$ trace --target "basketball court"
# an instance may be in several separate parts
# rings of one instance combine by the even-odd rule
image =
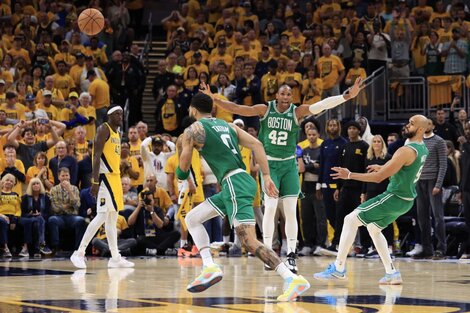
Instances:
[[[348,259],[348,282],[333,284],[323,283],[313,279],[312,274],[325,268],[334,258],[316,257],[305,257],[298,260],[299,272],[309,280],[312,286],[296,303],[278,303],[274,300],[282,291],[282,281],[275,272],[265,272],[260,261],[255,258],[215,258],[216,262],[222,265],[225,275],[222,281],[203,293],[193,294],[186,291],[186,286],[201,270],[201,258],[134,258],[136,269],[107,269],[107,259],[88,259],[88,270],[76,270],[67,259],[41,260],[16,260],[0,262],[0,312],[160,312],[287,312],[382,312],[422,312],[427,313],[450,312],[470,312],[470,261],[410,261],[406,259],[397,259],[396,264],[401,271],[404,281],[404,286],[378,286],[377,281],[385,274],[380,260]]]

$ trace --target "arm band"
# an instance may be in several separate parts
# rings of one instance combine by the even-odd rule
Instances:
[[[342,94],[338,96],[335,96],[329,97],[316,103],[309,106],[309,111],[313,114],[317,115],[324,111],[335,107],[346,101]]]
[[[189,170],[187,171],[182,171],[179,166],[176,169],[176,175],[179,180],[186,180],[189,176],[190,172]]]

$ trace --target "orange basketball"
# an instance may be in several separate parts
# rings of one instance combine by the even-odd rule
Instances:
[[[89,8],[82,11],[78,18],[78,26],[82,32],[88,35],[93,36],[101,32],[104,27],[104,18],[101,12],[96,9]]]

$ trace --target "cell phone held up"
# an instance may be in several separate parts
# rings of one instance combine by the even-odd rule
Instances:
[[[42,118],[38,119],[38,124],[49,124],[49,120],[47,119]]]

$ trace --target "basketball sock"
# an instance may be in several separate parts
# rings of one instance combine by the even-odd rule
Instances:
[[[296,214],[297,202],[297,197],[287,197],[283,199],[283,203],[285,219],[285,231],[287,239],[287,254],[294,253],[296,252],[297,239],[298,233],[298,227]]]
[[[357,216],[358,212],[354,211],[345,217],[341,235],[339,245],[337,257],[335,263],[336,268],[339,272],[343,272],[345,269],[345,263],[350,249],[355,239],[358,229],[362,224]]]
[[[223,236],[223,242],[227,244],[230,242],[230,236]]]
[[[210,240],[206,230],[203,225],[204,222],[218,215],[218,214],[213,208],[213,207],[206,202],[203,202],[191,210],[186,216],[185,220],[186,224],[196,246],[199,250],[204,266],[209,266],[213,264],[212,256],[209,248],[210,244]]]
[[[258,226],[262,233],[263,227],[263,213],[260,207],[255,207],[254,210],[256,225]]]
[[[90,242],[93,238],[100,227],[105,223],[106,219],[106,213],[102,212],[100,212],[95,216],[88,226],[83,236],[78,249],[79,254],[84,255],[87,247]]]
[[[289,270],[286,265],[282,262],[281,262],[275,269],[278,274],[285,280],[291,277],[294,278],[297,276]]]
[[[277,221],[275,221],[276,209],[277,211],[278,198],[271,198],[265,195],[264,199],[265,201],[265,210],[263,218],[263,242],[267,247],[271,249],[273,241],[273,236],[275,225],[277,225]]]
[[[189,242],[185,239],[181,239],[180,242],[180,248],[182,248]]]
[[[200,255],[202,259],[204,267],[214,265],[213,259],[211,254],[210,249],[207,245],[206,247],[202,248],[202,250],[199,250]]]
[[[109,211],[111,212],[107,212],[107,216],[105,224],[105,229],[108,243],[110,252],[113,258],[117,260],[120,256],[117,243],[117,226],[118,212],[114,211]]]
[[[239,237],[235,231],[234,236],[234,243],[237,247],[241,248],[242,246],[241,242],[239,238]]]
[[[388,244],[385,237],[382,233],[380,228],[373,224],[368,224],[367,228],[374,244],[375,248],[379,255],[385,268],[386,274],[392,274],[397,271],[393,264],[388,247]]]

